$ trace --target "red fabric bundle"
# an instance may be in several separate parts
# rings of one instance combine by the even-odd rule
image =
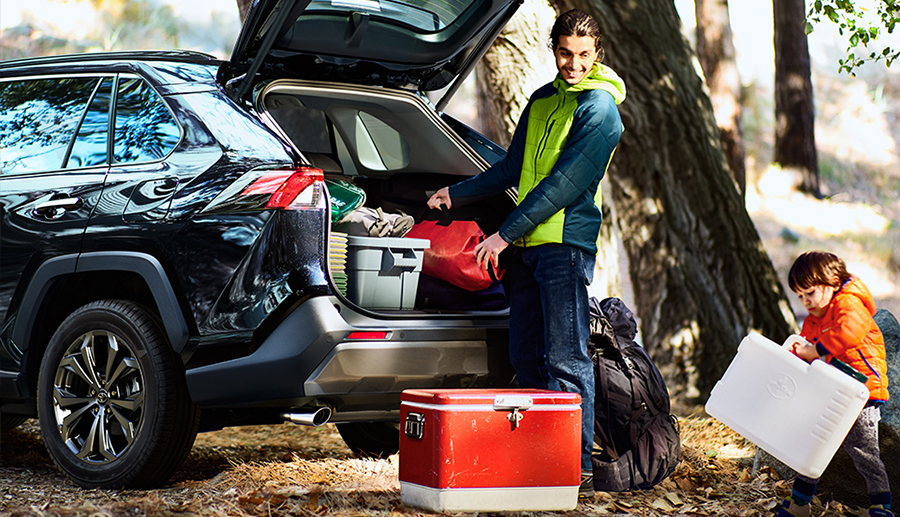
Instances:
[[[486,237],[475,221],[452,221],[448,224],[435,221],[425,221],[415,225],[404,237],[430,239],[430,248],[424,249],[423,266],[423,273],[446,281],[463,289],[474,291],[485,289],[502,275],[502,271],[495,275],[492,266],[486,270],[477,264],[474,253],[474,247]]]

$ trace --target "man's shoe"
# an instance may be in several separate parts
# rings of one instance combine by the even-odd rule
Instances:
[[[873,507],[869,508],[868,513],[869,517],[894,517],[894,514],[890,511],[885,509],[880,505]]]
[[[578,494],[578,499],[592,498],[595,494],[593,483],[593,476],[592,472],[581,472],[581,479]]]

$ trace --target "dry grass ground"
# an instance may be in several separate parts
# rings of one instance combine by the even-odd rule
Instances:
[[[226,516],[251,517],[332,515],[340,517],[428,515],[432,513],[403,505],[397,475],[399,455],[379,460],[354,458],[331,424],[318,428],[297,427],[290,424],[229,429],[200,435],[189,458],[167,487],[154,490],[84,490],[75,486],[56,470],[43,447],[33,420],[19,429],[5,433],[0,443],[0,515],[15,517],[192,516]],[[503,512],[504,516],[625,516],[763,516],[789,492],[790,483],[771,471],[751,472],[755,447],[697,408],[682,408],[680,418],[683,442],[683,461],[673,475],[650,492],[601,493],[569,512]],[[814,503],[819,515],[832,516],[847,515],[842,504],[817,499]]]

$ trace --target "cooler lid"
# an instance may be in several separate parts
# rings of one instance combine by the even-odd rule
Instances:
[[[417,389],[413,390],[404,390],[401,394],[401,403],[405,402],[438,406],[473,405],[483,405],[490,406],[498,410],[524,409],[536,405],[568,405],[581,403],[581,398],[579,394],[546,390],[530,389]]]

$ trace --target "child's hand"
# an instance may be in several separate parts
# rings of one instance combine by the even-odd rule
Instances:
[[[804,341],[805,342],[795,342],[791,344],[790,351],[799,357],[809,362],[819,358],[819,354],[816,346],[808,342]]]

